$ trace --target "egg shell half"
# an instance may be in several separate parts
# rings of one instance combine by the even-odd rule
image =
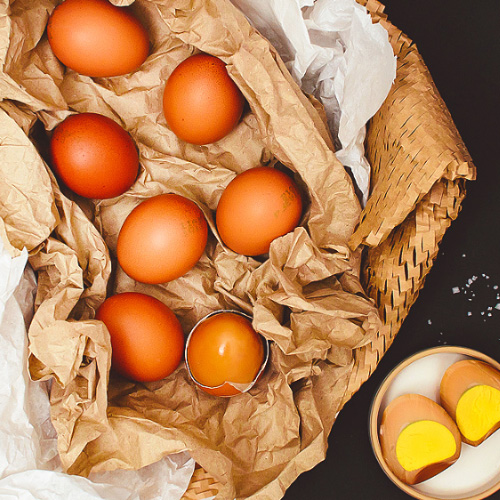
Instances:
[[[442,407],[432,400],[418,394],[405,394],[391,401],[384,411],[379,430],[379,435],[383,457],[391,470],[400,480],[409,485],[416,484],[432,477],[446,469],[459,458],[461,450],[461,440],[460,433],[454,421]],[[396,452],[396,445],[401,432],[410,424],[425,420],[430,420],[441,424],[450,431],[455,442],[455,452],[450,456],[437,462],[409,471],[404,468],[398,460]]]
[[[480,385],[490,386],[495,390],[500,391],[500,372],[490,365],[480,360],[466,359],[453,364],[446,370],[441,381],[440,388],[440,399],[443,406],[456,422],[459,423],[459,419],[457,419],[457,406],[461,398],[466,391]],[[477,439],[469,439],[462,431],[462,440],[469,445],[476,446],[480,444],[498,429],[500,428],[500,418],[490,429]],[[497,404],[496,415],[500,415],[500,406]],[[476,411],[481,411],[477,407]]]
[[[267,340],[255,331],[252,326],[251,318],[242,313],[235,311],[222,310],[210,314],[198,322],[189,334],[186,344],[185,355],[188,370],[193,382],[204,391],[212,395],[224,397],[233,396],[247,391],[252,388],[264,371],[269,355],[269,348]]]

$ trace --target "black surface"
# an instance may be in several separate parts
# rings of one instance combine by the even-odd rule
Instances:
[[[493,308],[500,300],[500,242],[498,227],[500,215],[500,163],[499,159],[500,127],[498,123],[500,79],[500,2],[496,0],[385,0],[386,11],[391,22],[409,36],[417,45],[472,157],[477,168],[477,180],[469,183],[462,211],[445,236],[437,259],[428,277],[424,288],[392,345],[371,377],[340,413],[330,436],[327,458],[310,472],[302,474],[286,493],[285,500],[344,500],[359,499],[396,500],[410,498],[391,483],[379,467],[372,452],[368,435],[368,412],[373,395],[386,374],[406,357],[423,349],[444,344],[466,346],[483,352],[500,361],[500,310]],[[478,276],[468,289],[465,285],[472,276]],[[500,500],[500,492],[489,497]],[[453,293],[453,287],[460,287],[460,293]]]

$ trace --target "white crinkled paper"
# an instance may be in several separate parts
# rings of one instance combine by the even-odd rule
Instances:
[[[324,105],[330,129],[338,150],[336,154],[341,163],[350,169],[361,195],[362,205],[366,203],[369,190],[370,166],[364,155],[364,143],[367,122],[378,110],[388,95],[396,74],[396,58],[389,42],[387,32],[381,25],[372,23],[371,17],[365,8],[353,0],[232,0],[233,4],[242,10],[252,24],[273,44],[296,81],[304,92],[314,95]]]
[[[0,386],[0,498],[15,498],[19,500],[66,500],[70,498],[81,500],[179,500],[188,487],[195,465],[187,453],[173,455],[137,471],[121,470],[91,475],[91,479],[68,475],[62,472],[57,452],[57,437],[49,417],[49,384],[45,382],[34,382],[30,380],[27,368],[28,342],[25,324],[30,321],[33,313],[36,278],[30,266],[26,266],[27,252],[23,251],[19,257],[12,258],[0,239],[0,378],[2,382]]]

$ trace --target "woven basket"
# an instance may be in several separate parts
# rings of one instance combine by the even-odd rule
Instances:
[[[380,22],[388,31],[389,39],[398,60],[396,80],[386,101],[369,124],[366,141],[366,154],[372,168],[370,197],[361,217],[360,223],[351,241],[353,247],[365,246],[362,273],[363,284],[370,297],[376,301],[384,324],[375,341],[356,351],[356,362],[344,400],[343,406],[370,376],[391,344],[419,293],[437,255],[440,243],[447,229],[458,214],[465,194],[465,181],[475,179],[475,168],[449,113],[433,82],[429,72],[416,47],[410,39],[388,21],[382,4],[375,0],[356,0],[367,8],[375,22]],[[201,468],[197,468],[183,499],[188,500],[202,499],[214,496],[218,490],[218,483]]]

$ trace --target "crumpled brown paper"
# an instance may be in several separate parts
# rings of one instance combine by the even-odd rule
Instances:
[[[38,273],[37,309],[30,330],[30,374],[35,380],[54,378],[51,398],[53,423],[58,433],[58,447],[63,465],[69,473],[81,474],[116,468],[138,468],[158,460],[166,454],[188,449],[195,460],[221,483],[220,498],[280,498],[291,481],[324,458],[329,433],[347,391],[357,349],[370,343],[381,325],[376,308],[365,295],[358,279],[360,253],[349,250],[348,241],[359,219],[360,209],[349,176],[336,159],[322,112],[296,86],[272,46],[251,27],[241,13],[226,0],[137,0],[131,7],[148,29],[152,41],[152,53],[138,71],[123,77],[92,79],[62,67],[50,50],[44,30],[55,1],[15,0],[10,7],[2,0],[0,32],[0,95],[0,135],[3,149],[0,165],[0,213],[3,223],[0,233],[16,248],[28,247],[31,265]],[[224,400],[199,392],[189,380],[184,365],[163,381],[137,385],[110,374],[110,342],[105,326],[92,318],[107,294],[136,290],[158,297],[176,312],[186,333],[204,315],[219,308],[238,308],[254,315],[254,327],[271,341],[271,363],[262,380],[248,393]],[[119,228],[130,211],[142,200],[163,192],[177,193],[195,201],[205,213],[212,232],[204,255],[194,269],[175,281],[156,286],[134,282],[119,269],[114,256]],[[72,112],[98,112],[119,122],[134,138],[140,154],[140,175],[130,190],[118,198],[93,202],[80,198],[59,185],[47,165],[46,146],[52,129]],[[279,163],[292,170],[307,200],[307,210],[300,228],[273,242],[268,258],[259,260],[238,255],[223,247],[215,231],[214,212],[222,190],[238,172],[263,164],[272,166]],[[181,143],[167,127],[161,109],[162,85],[178,63],[197,50],[222,58],[250,105],[237,129],[218,143],[203,147]]]

